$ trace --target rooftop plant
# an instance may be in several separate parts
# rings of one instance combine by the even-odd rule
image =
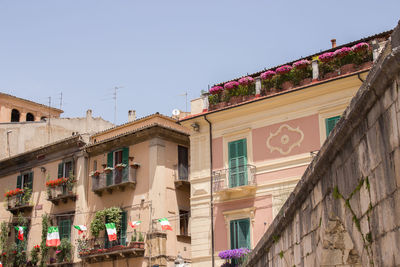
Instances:
[[[310,66],[310,62],[307,60],[304,59],[297,61],[293,63],[293,68],[300,69],[306,68],[309,64]]]
[[[269,70],[267,71],[262,73],[260,77],[261,77],[262,80],[267,80],[271,79],[275,74],[276,76],[276,72],[271,70]]]
[[[230,81],[232,82],[227,82],[224,86],[225,89],[228,90],[236,89],[239,85],[240,84],[236,81]]]
[[[209,91],[210,94],[214,95],[222,92],[224,89],[222,86],[216,86],[212,87]]]
[[[276,69],[276,73],[282,75],[282,74],[286,74],[290,72],[292,69],[292,67],[288,65],[283,65],[285,66],[282,66]]]
[[[333,52],[328,52],[324,53],[318,57],[320,61],[325,63],[328,62],[332,61],[333,60],[335,56]]]
[[[242,77],[244,78],[239,79],[239,85],[243,86],[247,86],[252,84],[254,83],[254,79],[252,77],[248,76],[246,77]]]

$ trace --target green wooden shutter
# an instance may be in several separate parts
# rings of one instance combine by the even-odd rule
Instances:
[[[28,175],[28,180],[26,181],[24,181],[24,186],[32,190],[33,188],[33,172],[30,172]]]
[[[240,219],[242,220],[238,220],[237,224],[238,236],[238,248],[250,248],[250,223],[249,219]]]
[[[229,167],[229,183],[230,187],[234,187],[238,186],[247,185],[247,146],[246,139],[242,139],[228,143]]]
[[[237,247],[237,243],[236,228],[236,222],[234,221],[230,221],[230,237],[231,249],[235,249]]]
[[[109,152],[107,155],[107,167],[111,167],[112,168],[114,167],[113,162],[113,152]],[[109,172],[111,173],[106,174],[106,185],[108,186],[113,184],[113,172]]]
[[[341,116],[337,116],[333,117],[325,119],[326,131],[326,136],[329,136],[330,133],[334,128],[337,122],[339,121],[340,117]]]
[[[128,212],[124,211],[120,214],[122,215],[121,220],[120,238],[120,245],[126,245],[127,233],[127,213]]]
[[[63,177],[64,169],[64,163],[62,162],[63,163],[59,163],[58,166],[58,178],[59,178]]]
[[[18,188],[22,189],[22,175],[18,175],[17,178],[17,183],[16,188]]]
[[[71,220],[69,219],[63,219],[65,220],[60,220],[59,227],[60,240],[65,238],[69,240],[70,240],[71,232]]]
[[[128,165],[129,163],[129,147],[124,147],[122,153],[122,163]]]

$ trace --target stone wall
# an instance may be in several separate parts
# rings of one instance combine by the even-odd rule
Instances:
[[[400,266],[400,136],[399,132],[400,122],[400,102],[399,98],[400,82],[400,26],[397,26],[385,48],[335,128],[305,172],[302,178],[248,259],[246,266]]]

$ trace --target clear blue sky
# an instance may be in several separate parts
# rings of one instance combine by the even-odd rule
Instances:
[[[294,1],[261,1],[225,0],[179,1],[65,0],[32,1],[0,0],[0,91],[47,104],[48,96],[52,97],[53,106],[59,107],[59,93],[63,92],[64,117],[84,116],[86,110],[92,108],[94,115],[114,121],[113,86],[124,86],[118,92],[117,123],[126,122],[128,109],[136,109],[138,116],[144,116],[158,111],[167,115],[175,108],[185,109],[185,98],[179,95],[187,91],[190,99],[198,97],[202,89],[207,90],[208,86],[276,65],[329,48],[331,38],[337,38],[338,45],[394,28],[400,18],[400,0],[376,1],[369,0],[357,1]]]

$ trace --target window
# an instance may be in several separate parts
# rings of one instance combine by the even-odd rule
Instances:
[[[32,190],[33,186],[33,172],[27,172],[29,173],[24,173],[18,176],[17,179],[17,184],[16,188],[25,189],[23,188],[28,188]]]
[[[183,180],[187,181],[188,179],[188,147],[178,146],[178,170],[179,180]]]
[[[340,117],[341,116],[334,116],[336,117],[332,117],[325,119],[326,132],[326,136],[329,136],[330,133],[334,128],[337,122],[339,121]]]
[[[59,163],[58,168],[58,178],[62,178],[63,177],[67,178],[70,177],[70,174],[73,173],[73,162],[71,161],[65,161],[67,162],[63,162]]]
[[[107,167],[113,168],[118,164],[122,163],[128,165],[129,163],[129,150],[128,146],[123,148],[115,151],[109,152],[107,155]],[[128,168],[124,168],[123,170],[116,172],[118,171],[107,173],[106,178],[106,184],[107,186],[120,183],[123,181],[127,181],[128,179]]]
[[[19,122],[20,120],[20,112],[16,109],[12,109],[11,116],[11,122]]]
[[[61,240],[65,238],[69,240],[70,240],[71,236],[71,218],[61,217],[58,222],[59,231],[60,239]]]
[[[26,116],[26,121],[34,121],[34,115],[31,113],[27,113]]]
[[[229,169],[229,187],[235,187],[240,186],[247,185],[247,152],[246,139],[242,139],[228,143]]]
[[[94,160],[93,163],[93,171],[96,171],[97,169],[97,160]]]
[[[230,223],[230,235],[231,249],[245,248],[249,248],[250,250],[250,220],[251,219],[247,218],[245,219],[231,220]]]
[[[180,231],[180,235],[185,236],[189,236],[188,228],[189,218],[189,211],[183,210],[179,210]]]

